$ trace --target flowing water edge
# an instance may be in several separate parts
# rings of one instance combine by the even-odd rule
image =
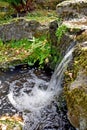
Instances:
[[[65,101],[61,100],[61,97],[59,96],[61,92],[61,85],[63,74],[72,56],[71,54],[72,54],[73,49],[71,49],[65,56],[61,63],[58,66],[51,78],[50,74],[47,74],[44,70],[40,70],[36,68],[18,68],[12,69],[5,73],[1,72],[0,75],[0,115],[7,114],[14,115],[12,114],[18,113],[22,115],[24,120],[24,124],[23,130],[75,130],[71,125],[68,120],[67,117],[67,112],[66,105]]]

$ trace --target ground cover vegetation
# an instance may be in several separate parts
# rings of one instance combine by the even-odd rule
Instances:
[[[18,13],[25,12],[25,13],[33,10],[34,8],[33,4],[33,0],[1,0],[4,2],[8,2],[17,12]]]
[[[48,36],[42,36],[38,38],[28,39],[22,39],[18,41],[13,40],[3,43],[2,39],[1,41],[0,39],[0,63],[2,67],[3,65],[2,63],[4,63],[4,68],[5,66],[7,69],[7,66],[14,65],[22,63],[28,63],[30,65],[34,65],[37,61],[39,65],[42,69],[45,64],[52,68],[55,68],[55,66],[60,56],[60,54],[55,52],[57,52],[57,51],[56,47],[52,46],[51,42],[47,39],[49,39]],[[27,15],[23,17],[27,18],[25,19],[33,20],[37,20],[37,21],[42,23],[45,24],[57,18],[56,15],[55,11],[51,11],[51,10],[48,11],[44,10],[44,11],[36,9],[38,10],[31,12],[27,10]],[[6,15],[5,16],[1,16],[0,24],[7,23],[13,20],[13,19],[12,15],[14,11],[14,7],[12,6],[10,6],[12,7],[5,11]],[[14,0],[3,0],[1,1],[3,9],[7,9],[9,5],[14,5],[19,6],[20,4],[24,4],[23,2],[25,2],[25,5],[26,5],[28,1]],[[4,10],[1,11],[4,12]],[[21,12],[21,11],[22,10],[18,11]],[[20,59],[21,61],[18,60]],[[15,62],[12,61],[14,60]],[[5,64],[8,63],[7,65]],[[12,13],[9,13],[10,12]]]
[[[46,58],[49,57],[50,53],[50,47],[49,43],[45,39],[41,37],[42,38],[36,38],[38,39],[33,38],[32,40],[26,39],[22,39],[18,41],[14,41],[14,40],[7,42],[4,44],[1,40],[0,43],[0,51],[1,49],[0,53],[1,57],[0,55],[0,63],[3,63],[3,61],[6,62],[10,62],[14,60],[15,60],[14,64],[16,64],[16,60],[17,62],[20,58],[21,61],[19,62],[24,62],[29,64],[30,65],[35,65],[33,64],[37,61],[39,61],[39,65],[45,64],[44,63]]]

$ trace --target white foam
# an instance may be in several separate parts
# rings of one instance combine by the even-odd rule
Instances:
[[[55,94],[58,95],[59,95],[62,89],[61,84],[61,80],[63,76],[64,71],[66,70],[67,66],[70,61],[72,57],[72,53],[74,49],[73,47],[72,49],[68,51],[68,52],[64,57],[60,64],[57,67],[51,79],[49,86],[48,86],[48,82],[47,82],[43,80],[38,78],[36,75],[32,74],[33,79],[35,82],[35,84],[30,93],[28,93],[28,94],[24,92],[24,89],[27,87],[25,83],[24,86],[25,87],[21,89],[19,95],[20,96],[15,96],[13,92],[14,91],[14,87],[12,86],[15,86],[16,81],[11,84],[10,87],[10,91],[8,95],[8,97],[13,106],[19,110],[29,110],[31,111],[39,109],[50,103],[53,99]],[[47,85],[49,89],[45,90],[39,88],[40,84],[41,84]],[[30,79],[27,79],[27,83],[31,82],[30,81]]]
[[[13,92],[11,91],[8,95],[8,97],[13,106],[19,110],[30,110],[31,111],[39,109],[43,107],[49,102],[51,101],[53,93],[52,95],[52,92],[50,92],[43,90],[39,89],[36,87],[35,87],[30,95],[26,94],[28,93],[23,92],[18,96],[14,96]]]

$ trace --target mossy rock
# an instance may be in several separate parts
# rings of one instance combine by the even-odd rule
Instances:
[[[57,5],[56,9],[58,16],[59,17],[60,17],[64,19],[78,18],[83,16],[87,16],[87,10],[86,12],[87,6],[87,0],[66,0],[62,2]]]
[[[65,73],[65,85],[64,83],[65,89],[65,95],[67,103],[68,111],[68,117],[73,126],[79,129],[80,130],[87,130],[87,46],[84,42],[84,44],[78,45],[75,50],[73,54],[74,57],[72,62]]]
[[[82,130],[81,127],[82,129],[82,124],[83,126],[84,130],[86,130],[87,126],[86,123],[87,125],[87,94],[84,89],[80,88],[79,90],[78,86],[76,87],[75,85],[76,89],[75,87],[72,91],[67,91],[67,97],[66,95],[67,99],[68,112],[68,116],[70,120],[70,121],[76,128],[80,128],[80,130]],[[84,125],[81,123],[83,123],[84,120]],[[81,87],[83,87],[82,85]]]
[[[82,42],[87,41],[87,30],[84,31],[79,35],[76,37],[76,39],[78,42]]]

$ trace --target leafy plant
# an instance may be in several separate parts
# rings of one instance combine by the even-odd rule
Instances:
[[[25,13],[33,10],[34,9],[33,0],[2,0],[3,2],[7,2],[11,5],[13,6],[13,7],[18,13],[25,12]]]
[[[46,36],[42,36],[44,37],[36,38],[31,39],[33,40],[27,39],[22,39],[19,41],[13,41],[15,40],[8,42],[7,42],[3,45],[2,41],[1,43],[0,41],[2,48],[1,46],[0,56],[1,54],[0,62],[3,63],[7,61],[10,63],[11,62],[15,60],[19,60],[17,59],[21,60],[21,63],[28,63],[29,65],[33,65],[38,61],[40,67],[45,67],[43,66],[47,63],[45,61],[47,57],[49,59],[51,51],[50,43],[46,40]],[[15,63],[14,66],[16,63],[15,61]]]
[[[0,40],[0,47],[4,46],[3,45],[3,43],[1,39]]]
[[[56,33],[56,35],[58,39],[58,41],[59,43],[62,37],[66,32],[67,31],[67,27],[65,25],[61,25],[57,28]]]
[[[30,66],[36,64],[34,63],[38,63],[39,67],[42,68],[45,66],[43,65],[47,65],[53,69],[58,61],[60,60],[60,56],[57,49],[56,48],[56,47],[51,46],[50,42],[48,42],[46,38],[47,38],[46,36],[42,36],[38,38],[28,39],[22,39],[18,41],[14,41],[14,40],[7,42],[3,44],[2,40],[1,42],[0,40],[0,63],[3,67],[3,63],[7,64],[8,65],[13,65],[13,66],[23,63],[28,63]]]
[[[41,67],[44,66],[45,62],[45,59],[48,58],[49,58],[50,52],[50,44],[46,41],[48,40],[43,39],[45,40],[40,40],[38,39],[34,42],[36,43],[32,43],[31,48],[32,48],[31,51],[32,54],[28,57],[28,64],[32,64],[33,62],[33,64],[37,61],[39,61],[39,64]]]
[[[50,67],[53,69],[55,69],[56,64],[59,63],[60,63],[60,62],[62,58],[61,54],[62,53],[58,52],[58,48],[56,46],[52,46],[51,48],[51,52],[50,63]]]

